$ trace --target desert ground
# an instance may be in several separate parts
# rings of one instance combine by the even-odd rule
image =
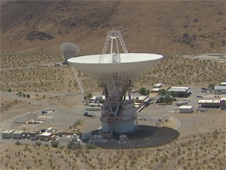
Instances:
[[[133,89],[138,90],[141,86],[151,90],[154,84],[163,83],[165,88],[172,86],[190,86],[193,92],[191,104],[197,107],[197,101],[196,94],[200,93],[201,86],[207,88],[210,83],[217,84],[226,81],[225,46],[225,1],[177,1],[142,1],[138,3],[134,1],[48,1],[1,1],[1,52],[0,57],[1,65],[0,70],[1,74],[0,79],[0,132],[9,129],[23,129],[23,125],[12,123],[16,120],[26,120],[40,116],[43,109],[55,109],[54,113],[47,115],[46,121],[37,126],[27,125],[27,129],[53,127],[63,131],[71,132],[86,131],[100,127],[100,112],[94,120],[83,116],[85,108],[80,89],[76,80],[72,67],[67,65],[54,66],[55,63],[60,63],[64,61],[60,45],[64,42],[73,42],[80,47],[80,55],[99,54],[102,50],[107,31],[118,28],[121,32],[129,52],[163,54],[164,58],[161,62],[148,72],[138,79],[133,81]],[[226,117],[225,110],[213,109],[207,109],[207,112],[195,112],[191,114],[179,114],[176,110],[174,105],[164,105],[152,104],[139,113],[139,117],[147,120],[138,120],[139,124],[152,126],[158,128],[173,129],[178,135],[172,141],[160,146],[134,149],[104,149],[99,147],[92,149],[85,146],[79,149],[72,150],[63,145],[56,148],[52,147],[49,142],[42,141],[39,147],[35,141],[26,140],[0,139],[0,170],[45,170],[92,169],[96,170],[103,169],[165,170],[195,170],[199,169],[212,170],[226,169]],[[93,95],[102,93],[97,82],[78,71],[79,78],[86,94],[92,93]],[[167,117],[168,121],[157,125],[156,121],[160,116]],[[77,120],[82,120],[82,124],[71,128]],[[207,94],[204,98],[216,99],[213,94]],[[159,141],[163,139],[160,134]]]
[[[168,127],[174,129],[179,132],[179,137],[169,143],[162,146],[137,149],[101,149],[103,148],[91,149],[85,148],[74,150],[69,150],[64,146],[57,148],[45,145],[38,146],[25,144],[15,145],[16,140],[10,141],[1,140],[1,169],[107,169],[225,169],[225,122],[225,110],[210,109],[204,113],[185,114],[169,113],[181,123],[179,124],[172,119],[159,125],[159,127]],[[81,93],[72,70],[71,66],[65,66],[53,67],[54,63],[63,61],[60,57],[52,58],[41,63],[27,60],[23,65],[18,62],[18,65],[10,65],[12,62],[3,62],[9,64],[6,66],[2,65],[1,88],[1,131],[10,127],[10,121],[19,116],[28,112],[40,111],[50,106],[60,108],[66,110],[84,108],[84,104],[81,99]],[[172,56],[166,56],[162,62],[139,79],[134,81],[134,88],[138,89],[143,86],[151,89],[154,83],[163,82],[166,87],[173,85],[188,85],[192,87],[207,87],[209,82],[218,83],[224,80],[225,63],[217,61],[197,59],[192,59],[184,57]],[[98,83],[79,72],[79,77],[86,93],[101,94]],[[158,106],[153,106],[144,109],[141,113],[152,113]],[[16,64],[20,59],[16,53],[12,59]],[[88,119],[83,121],[86,127],[92,126]],[[68,124],[64,129],[70,131]],[[86,128],[82,127],[81,131]],[[22,93],[20,97],[18,93]],[[3,58],[7,61],[7,58]]]

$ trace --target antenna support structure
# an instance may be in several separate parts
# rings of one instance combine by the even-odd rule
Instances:
[[[104,91],[105,97],[105,102],[101,110],[101,117],[100,119],[102,123],[102,129],[104,132],[108,132],[112,131],[117,133],[121,133],[133,131],[135,127],[134,122],[136,115],[136,109],[134,105],[134,101],[132,100],[130,95],[131,85],[132,80],[126,80],[122,77],[125,76],[119,72],[115,72],[108,76],[104,76],[101,81],[101,86]],[[111,63],[121,63],[121,55],[128,58],[128,52],[124,41],[120,31],[118,30],[112,30],[108,32],[99,62],[100,64],[104,61],[106,56],[110,54]]]

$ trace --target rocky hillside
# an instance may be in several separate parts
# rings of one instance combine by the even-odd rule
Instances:
[[[67,41],[75,43],[80,46],[82,54],[100,53],[102,49],[107,32],[108,31],[116,28],[121,30],[123,36],[129,52],[148,52],[168,54],[183,53],[223,52],[225,45],[225,1],[200,1],[196,2],[192,1],[144,1],[140,2],[120,1],[65,1],[7,1],[1,2],[1,51],[6,52],[33,51],[42,50],[57,54],[61,54],[59,47],[61,43]]]

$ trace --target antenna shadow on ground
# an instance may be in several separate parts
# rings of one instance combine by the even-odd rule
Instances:
[[[95,143],[95,145],[101,148],[112,149],[127,149],[138,148],[155,147],[165,145],[175,140],[180,136],[179,132],[174,129],[167,127],[159,127],[143,125],[139,125],[137,130],[133,132],[129,133],[126,134],[127,137],[127,141],[123,143],[119,141],[119,137],[123,134],[115,134],[113,135],[113,139],[111,139],[104,143]],[[98,135],[99,130],[96,130],[91,132],[92,135]]]

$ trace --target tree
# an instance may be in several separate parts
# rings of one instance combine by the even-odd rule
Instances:
[[[164,103],[164,99],[165,98],[161,97],[158,99],[158,103]]]
[[[210,84],[209,84],[208,88],[212,90],[213,90],[215,86],[216,85],[212,83]]]
[[[167,94],[164,98],[164,103],[169,104],[167,103],[171,103],[173,99],[172,98],[171,96]]]
[[[6,91],[11,92],[12,92],[12,90],[10,88]]]
[[[164,89],[160,89],[162,90],[159,90],[158,94],[161,96],[167,95],[166,94],[166,90]]]
[[[170,93],[171,96],[175,97],[176,96],[176,92],[172,91]]]
[[[149,95],[150,93],[151,92],[147,89],[143,87],[142,86],[139,90],[139,93],[142,95]]]

